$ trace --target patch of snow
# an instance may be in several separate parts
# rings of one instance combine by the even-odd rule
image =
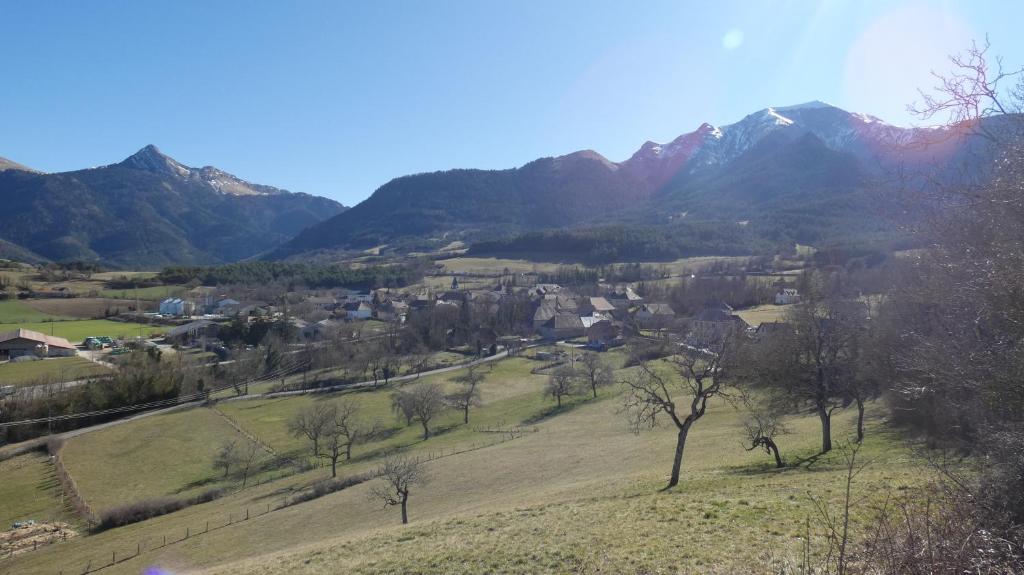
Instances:
[[[770,107],[766,109],[768,115],[774,118],[777,125],[788,126],[794,124],[793,120],[790,119],[780,114],[773,108]]]

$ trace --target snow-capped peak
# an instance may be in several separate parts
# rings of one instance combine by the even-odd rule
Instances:
[[[835,108],[830,104],[817,100],[814,100],[800,104],[780,107],[773,107],[775,111],[783,113],[791,111],[814,109]]]

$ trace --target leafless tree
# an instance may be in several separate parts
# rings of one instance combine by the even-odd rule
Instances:
[[[575,395],[578,391],[579,373],[574,369],[567,365],[559,366],[549,377],[545,389],[545,395],[550,396],[556,400],[557,407],[561,409],[563,397]]]
[[[867,316],[867,306],[861,302],[846,300],[830,293],[826,278],[819,273],[808,279],[802,301],[791,308],[786,318],[789,329],[781,331],[759,342],[756,350],[745,357],[748,364],[744,369],[757,384],[787,397],[792,405],[808,409],[819,417],[822,435],[821,452],[828,452],[832,447],[831,419],[833,412],[848,403],[851,387],[856,381],[859,357],[859,345]]]
[[[759,448],[763,448],[767,454],[774,456],[777,468],[783,468],[785,464],[775,440],[777,436],[788,432],[782,422],[783,414],[780,410],[774,408],[770,402],[760,402],[756,400],[746,399],[745,404],[744,433],[746,442],[745,448],[749,451]]]
[[[614,382],[614,369],[604,361],[599,354],[592,352],[584,354],[580,360],[578,369],[581,376],[590,387],[594,398],[597,399],[599,387],[611,386]]]
[[[320,440],[324,435],[332,415],[331,405],[326,402],[318,401],[313,404],[299,410],[288,423],[288,430],[291,435],[298,438],[304,437],[311,442],[312,456],[317,459],[321,456],[320,447]]]
[[[241,461],[240,449],[237,440],[228,440],[223,442],[214,457],[213,466],[218,469],[223,469],[225,479],[230,474],[231,470],[235,468]]]
[[[240,446],[239,451],[238,473],[241,477],[242,481],[242,487],[245,487],[250,474],[264,453],[263,447],[258,443],[250,439],[245,439]]]
[[[402,524],[408,524],[407,506],[411,490],[415,487],[424,485],[428,482],[425,470],[420,461],[406,457],[393,456],[386,459],[382,467],[377,471],[382,483],[373,486],[370,491],[371,497],[383,502],[385,507],[392,506],[400,506],[401,510]]]
[[[724,338],[710,350],[688,350],[668,360],[674,368],[670,374],[644,359],[634,359],[640,369],[633,377],[625,379],[624,410],[635,433],[646,427],[655,428],[665,416],[671,421],[677,430],[677,440],[669,482],[665,489],[678,485],[686,439],[693,424],[705,415],[710,400],[722,394],[726,379],[723,368],[730,359],[738,335]],[[689,398],[687,409],[680,403]]]
[[[423,440],[430,438],[430,422],[447,407],[446,399],[442,387],[435,383],[419,383],[396,392],[392,397],[393,409],[404,417],[408,423],[415,421],[419,422],[423,429]]]
[[[374,430],[374,426],[364,420],[361,416],[360,406],[354,399],[344,398],[329,405],[327,410],[328,416],[324,431],[324,442],[325,452],[322,456],[331,462],[331,476],[336,478],[338,462],[343,455],[346,461],[351,459],[352,450],[355,445],[371,435]]]
[[[467,367],[466,371],[461,375],[453,379],[459,386],[458,391],[447,395],[446,400],[452,408],[462,411],[464,418],[464,423],[468,425],[469,414],[470,408],[482,405],[481,396],[479,385],[483,382],[485,378],[484,374],[478,371],[478,365],[474,364]]]

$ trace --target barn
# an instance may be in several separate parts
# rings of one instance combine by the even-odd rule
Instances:
[[[35,355],[43,357],[55,357],[72,356],[77,354],[77,348],[66,339],[47,335],[35,331],[23,329],[18,329],[0,334],[0,360],[5,360],[27,355]]]

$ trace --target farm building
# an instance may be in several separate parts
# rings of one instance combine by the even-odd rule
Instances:
[[[18,329],[0,335],[0,359],[8,359],[28,355],[35,355],[43,357],[53,357],[74,356],[77,352],[76,348],[67,339],[46,335],[39,332],[23,329]]]
[[[219,324],[208,320],[200,320],[175,327],[168,331],[165,337],[168,341],[181,344],[191,344],[205,337],[217,337],[220,328]]]
[[[169,298],[162,301],[159,306],[159,312],[162,315],[177,316],[190,316],[194,311],[195,305],[190,301],[179,298]]]
[[[368,303],[361,301],[356,302],[351,302],[344,304],[343,308],[345,312],[346,317],[351,320],[359,320],[368,319],[372,316],[373,308]]]
[[[780,305],[795,304],[800,302],[800,296],[798,290],[795,288],[782,288],[775,296],[775,304]]]

